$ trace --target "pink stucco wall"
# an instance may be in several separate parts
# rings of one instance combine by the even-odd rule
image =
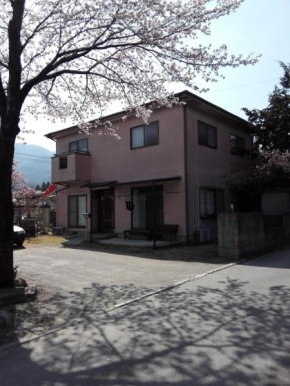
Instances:
[[[131,214],[126,208],[125,202],[133,187],[139,187],[136,181],[180,176],[181,180],[161,183],[165,192],[177,192],[173,194],[164,194],[164,224],[179,224],[179,236],[185,237],[186,233],[185,197],[184,124],[183,106],[176,106],[171,109],[159,109],[155,110],[149,121],[159,121],[159,145],[131,150],[130,145],[130,128],[143,124],[141,118],[131,117],[124,121],[120,120],[113,122],[118,129],[119,140],[112,136],[100,133],[96,128],[88,138],[90,157],[90,179],[92,183],[105,181],[132,182],[128,185],[115,187],[115,230],[118,234],[131,227]],[[246,148],[251,150],[251,137],[245,133],[245,124],[235,118],[200,103],[190,102],[186,106],[187,116],[187,142],[188,200],[189,237],[193,237],[195,229],[202,228],[216,228],[216,220],[204,220],[199,218],[198,197],[198,190],[199,186],[218,188],[222,186],[222,177],[232,169],[245,162],[246,158],[241,157],[230,154],[230,134],[234,134],[244,137]],[[70,184],[69,188],[58,195],[57,204],[57,226],[67,227],[67,196],[75,194],[87,194],[88,212],[90,209],[89,189],[81,189],[82,182]],[[217,150],[198,144],[198,120],[202,121],[217,127]],[[57,153],[68,151],[68,143],[87,137],[83,134],[78,134],[76,129],[57,135]],[[226,211],[230,211],[231,195],[226,191],[225,199]],[[84,170],[85,166],[79,164],[80,169]],[[145,183],[146,187],[151,184]]]
[[[161,185],[163,186],[163,200],[164,224],[177,224],[179,227],[179,236],[185,237],[185,217],[184,194],[184,183],[181,179],[180,181],[163,182],[157,183],[156,186]],[[125,201],[128,200],[128,197],[131,193],[131,188],[133,187],[150,186],[150,183],[148,184],[129,185],[117,187],[115,189],[115,231],[119,234],[128,229],[131,229],[131,212],[126,209]]]
[[[247,158],[230,154],[230,134],[234,134],[245,138],[245,148],[251,150],[251,136],[245,132],[245,125],[239,121],[222,114],[204,106],[200,106],[190,103],[187,107],[187,142],[188,164],[188,185],[189,207],[189,232],[192,237],[195,230],[201,228],[211,228],[214,232],[217,224],[216,219],[199,219],[199,187],[202,186],[216,188],[222,188],[224,183],[222,178],[231,170],[246,162]],[[198,119],[217,128],[217,149],[204,146],[198,144]],[[225,211],[230,212],[230,205],[233,201],[230,192],[225,191]]]
[[[86,195],[87,197],[87,210],[90,211],[90,202],[89,189],[87,188],[80,188],[79,185],[75,184],[71,184],[68,188],[64,189],[62,185],[57,188],[61,190],[57,193],[56,203],[57,207],[56,214],[56,225],[59,227],[67,228],[68,226],[68,198],[69,196],[78,195]]]
[[[162,183],[164,192],[164,224],[179,224],[179,232],[180,236],[185,236],[185,201],[184,178],[184,146],[183,115],[182,106],[176,106],[171,109],[164,109],[156,110],[149,121],[159,121],[159,141],[158,145],[132,150],[130,146],[130,128],[143,124],[142,119],[134,117],[128,118],[125,122],[121,120],[114,122],[120,139],[111,136],[96,130],[88,137],[91,167],[91,182],[100,182],[117,180],[119,183],[132,181],[132,185],[116,186],[114,191],[115,197],[115,230],[118,234],[131,227],[131,214],[126,208],[125,202],[132,187],[149,186],[151,183],[139,184],[134,184],[134,181],[147,180],[180,176],[181,180]],[[57,226],[67,227],[68,195],[83,194],[84,189],[79,188],[80,184],[73,183],[58,195]],[[71,133],[67,135],[60,135],[57,139],[56,153],[68,152],[69,143],[84,138],[83,134]],[[55,165],[53,172],[58,180],[59,171]],[[90,212],[89,189],[85,189],[88,194],[87,205]]]
[[[58,135],[56,135],[56,154],[67,152],[69,151],[69,143],[77,141],[83,139],[88,139],[88,143],[89,149],[90,151],[90,137],[83,133],[79,133],[79,129],[75,129],[71,128],[73,129],[67,131],[63,134],[61,133]]]
[[[57,183],[61,182],[62,183],[79,181],[84,182],[89,182],[91,178],[91,162],[90,155],[74,153],[67,155],[67,168],[61,169],[59,167],[59,157],[52,158],[52,177],[51,179],[53,183]]]
[[[184,176],[182,107],[178,106],[171,109],[164,109],[156,110],[149,121],[159,121],[159,145],[130,150],[130,128],[143,124],[143,121],[139,118],[133,117],[129,118],[124,122],[120,120],[114,123],[118,128],[117,132],[120,137],[120,141],[109,135],[100,135],[97,129],[90,138],[90,142],[92,167],[92,181],[105,181],[117,179],[120,182],[159,178],[179,175]]]

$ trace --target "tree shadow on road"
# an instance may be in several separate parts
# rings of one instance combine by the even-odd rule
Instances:
[[[203,262],[211,264],[231,262],[232,258],[223,258],[218,256],[218,247],[217,243],[213,243],[186,245],[175,245],[154,249],[150,247],[146,247],[115,245],[104,245],[97,243],[89,244],[91,243],[84,243],[78,246],[66,246],[65,248],[94,251],[119,255],[130,256],[138,258],[161,260],[167,260],[189,262]]]
[[[247,282],[227,278],[224,282],[220,282],[218,287],[207,287],[189,284],[167,291],[113,311],[107,311],[111,306],[109,293],[116,298],[123,299],[124,291],[128,290],[128,298],[137,291],[133,286],[118,286],[110,287],[93,285],[80,293],[74,293],[69,303],[59,295],[55,302],[54,311],[44,329],[57,326],[59,321],[63,320],[74,325],[19,347],[2,352],[0,375],[4,385],[28,384],[32,386],[69,385],[76,386],[99,385],[105,386],[120,385],[183,385],[213,385],[281,386],[290,385],[289,369],[290,365],[290,289],[283,286],[270,287],[267,293],[259,293],[247,290]],[[101,296],[107,298],[99,308]]]

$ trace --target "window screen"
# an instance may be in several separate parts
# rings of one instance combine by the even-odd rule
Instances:
[[[204,122],[200,121],[198,121],[198,142],[200,145],[207,146],[213,148],[217,148],[217,131],[216,127],[210,125]]]
[[[132,129],[131,134],[132,140],[131,138],[132,144],[132,148],[135,148],[144,147],[144,126],[140,126]]]
[[[80,151],[87,152],[88,150],[88,140],[86,137],[85,139],[77,140],[79,141],[71,142],[69,145],[69,151],[72,152]]]
[[[75,196],[71,197],[69,197],[69,227],[77,227],[77,197]]]
[[[59,160],[59,169],[66,169],[67,167],[67,157],[60,157]]]
[[[83,215],[83,213],[86,213],[86,203],[87,197],[83,195],[81,196],[70,196],[68,199],[68,223],[70,228],[85,227],[86,225],[86,220]]]
[[[158,144],[158,122],[152,122],[147,125],[138,126],[131,129],[131,148],[134,149],[142,147],[152,146]]]
[[[224,211],[224,191],[211,188],[200,188],[199,193],[199,207],[200,217],[203,218],[207,218],[216,217],[217,213],[225,212]]]
[[[231,154],[238,155],[242,155],[244,154],[245,146],[245,139],[242,137],[232,134],[230,136],[230,148]]]
[[[145,126],[145,144],[146,146],[150,146],[154,145],[158,143],[158,123],[156,122],[152,122],[154,123],[151,123],[147,126]]]

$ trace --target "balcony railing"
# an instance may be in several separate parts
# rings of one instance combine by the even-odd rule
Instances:
[[[81,154],[90,155],[90,152],[88,151],[78,150],[74,150],[76,151],[70,151],[54,154],[54,157],[57,157],[64,156],[77,153],[77,154]]]
[[[84,182],[89,182],[91,178],[91,158],[89,152],[85,151],[78,150],[73,152],[65,152],[56,154],[52,159],[52,182],[55,183]]]

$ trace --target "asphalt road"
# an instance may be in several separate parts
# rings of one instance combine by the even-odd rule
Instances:
[[[135,386],[188,385],[283,386],[290,385],[290,248],[215,273],[131,304],[101,316],[87,315],[82,322],[16,347],[0,351],[0,386],[13,385],[45,386],[130,385]]]

